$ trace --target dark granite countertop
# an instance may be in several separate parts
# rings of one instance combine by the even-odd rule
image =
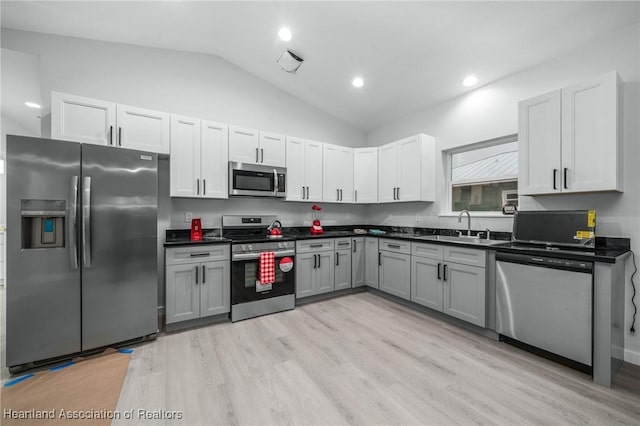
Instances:
[[[218,244],[230,244],[231,240],[219,236],[219,233],[217,229],[203,229],[203,239],[200,241],[190,241],[190,229],[167,229],[165,233],[165,238],[164,247],[168,248],[184,246],[192,246]]]

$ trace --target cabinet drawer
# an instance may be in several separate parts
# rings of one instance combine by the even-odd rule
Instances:
[[[176,248],[170,248],[165,250],[166,265],[174,265],[205,262],[230,259],[230,244],[216,244],[214,245],[200,245],[196,247],[191,246]]]
[[[438,244],[418,243],[411,243],[411,254],[414,256],[429,258],[440,260],[443,260],[444,247]]]
[[[334,239],[326,238],[321,239],[317,239],[298,241],[296,243],[296,252],[299,253],[317,252],[324,251],[334,250]]]
[[[444,246],[444,258],[445,262],[452,262],[485,268],[486,264],[486,251],[482,250],[451,246]]]
[[[335,250],[344,250],[351,249],[352,242],[352,238],[336,238],[335,241]]]
[[[379,249],[381,250],[394,252],[398,253],[411,254],[411,242],[402,240],[384,239],[381,238],[379,241]]]

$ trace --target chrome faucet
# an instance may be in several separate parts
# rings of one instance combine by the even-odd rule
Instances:
[[[458,223],[461,223],[462,221],[462,216],[465,212],[467,215],[468,219],[467,234],[465,235],[470,236],[471,234],[471,226],[470,221],[471,219],[469,211],[465,209],[461,211],[458,217]]]

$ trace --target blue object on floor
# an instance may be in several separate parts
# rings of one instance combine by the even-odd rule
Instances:
[[[129,354],[133,353],[135,351],[132,349],[118,349],[118,352],[122,353]]]
[[[34,376],[33,374],[26,374],[28,375],[21,376],[14,379],[5,383],[4,385],[5,387],[9,387],[28,379]]]
[[[68,363],[62,364],[58,366],[52,367],[49,371],[53,372],[58,371],[65,368],[70,366],[74,364],[74,362],[73,361],[69,361]]]

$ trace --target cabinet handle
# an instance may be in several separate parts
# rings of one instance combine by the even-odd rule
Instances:
[[[113,127],[111,124],[110,128],[110,132],[109,139],[110,137],[109,144],[109,145],[113,145]]]
[[[199,257],[206,257],[210,256],[210,253],[206,252],[204,253],[192,253],[191,252],[190,257],[194,258]]]
[[[206,265],[202,265],[202,282],[203,284],[206,283],[205,266]]]
[[[122,127],[119,127],[118,130],[118,145],[121,146],[122,146]]]
[[[263,163],[264,161],[264,151],[261,147],[260,151],[261,153],[261,161],[259,162]]]
[[[201,194],[200,193],[200,179],[197,179],[197,195]]]
[[[301,199],[304,199],[305,197],[305,189],[303,185],[302,190],[302,194]]]
[[[313,248],[319,248],[323,247],[323,244],[311,244],[310,247]]]
[[[343,242],[339,242],[338,245],[341,246],[348,245],[349,243],[345,241],[341,241]]]
[[[400,200],[400,187],[397,187],[397,200]]]
[[[356,241],[355,238],[352,242],[353,246],[353,253],[357,252],[356,251]]]
[[[393,191],[393,200],[396,200],[396,189],[394,186]]]
[[[393,248],[400,249],[400,245],[392,244],[387,244],[388,247]]]
[[[382,265],[381,260],[381,252],[379,252],[378,255],[378,265],[380,266]]]
[[[256,158],[255,162],[258,163],[259,161],[259,149],[257,148],[255,149],[256,153]]]
[[[203,181],[203,195],[206,195],[206,179],[201,180]]]
[[[568,168],[564,168],[563,173],[563,183],[564,189],[568,189],[567,182],[567,174]]]
[[[321,255],[318,254],[317,257],[318,255],[318,268],[322,267],[321,266]]]
[[[557,177],[556,179],[558,169],[553,169],[553,189],[556,190],[557,188]]]
[[[339,254],[340,253],[336,252],[336,266],[339,266]]]
[[[316,269],[317,267],[317,256],[318,255],[314,254],[314,264],[313,268]]]
[[[343,201],[343,191],[344,190],[340,189],[340,201]]]
[[[441,268],[442,264],[440,263],[438,263],[437,268],[437,277],[439,281],[441,278]]]
[[[443,268],[443,277],[444,281],[447,281],[447,272],[448,266],[445,264]]]
[[[336,201],[339,201],[340,199],[340,194],[339,189],[336,189]]]
[[[358,194],[356,189],[354,192],[354,202],[357,202]]]
[[[198,272],[199,274],[199,270],[198,266],[195,266],[195,283],[198,284],[199,279]]]
[[[307,195],[306,199],[308,200],[310,196],[309,194],[310,194],[309,188],[308,186],[306,187],[307,191]]]

